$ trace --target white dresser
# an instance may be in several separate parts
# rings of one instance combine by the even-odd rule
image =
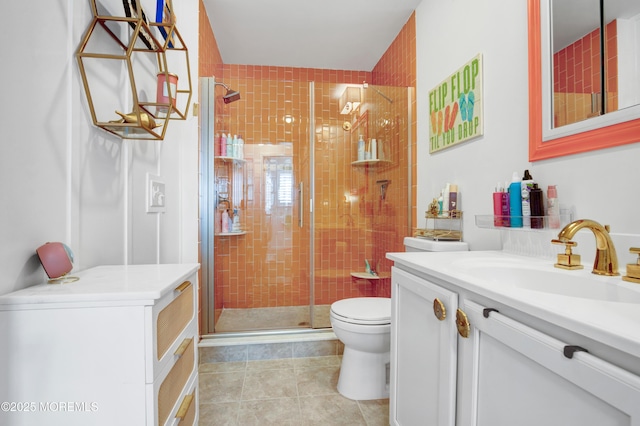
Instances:
[[[103,266],[72,274],[81,279],[69,284],[41,284],[0,297],[0,425],[196,425],[198,417],[197,378],[197,350],[198,338],[197,315],[197,264]]]

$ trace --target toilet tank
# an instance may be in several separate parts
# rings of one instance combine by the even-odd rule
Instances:
[[[404,240],[405,252],[433,252],[456,251],[469,251],[468,243],[460,241],[436,241],[423,238],[411,237],[405,237]]]

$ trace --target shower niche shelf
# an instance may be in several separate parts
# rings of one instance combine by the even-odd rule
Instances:
[[[386,279],[390,277],[390,273],[381,273],[377,275],[373,275],[369,273],[365,272],[351,272],[351,276],[354,278],[374,281]]]
[[[393,163],[391,161],[387,160],[375,159],[377,160],[361,160],[355,161],[351,163],[352,166],[361,167],[380,167],[390,165]]]
[[[216,193],[215,198],[214,237],[238,237],[247,234],[246,228],[243,229],[245,216],[246,194],[246,160],[234,157],[220,156],[214,156],[214,169]],[[228,212],[230,222],[227,226],[224,222],[225,211]],[[239,221],[236,224],[236,215]]]
[[[246,160],[234,157],[222,156],[215,156],[214,158],[215,160],[219,160],[223,162],[229,162],[237,164],[243,164],[247,161]]]
[[[247,234],[247,232],[245,231],[241,231],[239,232],[235,232],[219,233],[215,233],[214,237],[230,237],[241,236]]]

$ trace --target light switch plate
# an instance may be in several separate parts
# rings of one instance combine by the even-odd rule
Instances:
[[[146,213],[163,213],[166,209],[166,201],[165,184],[158,176],[147,173],[146,178]]]

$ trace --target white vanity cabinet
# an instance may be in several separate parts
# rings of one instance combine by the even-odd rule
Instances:
[[[458,294],[395,267],[392,270],[391,372],[390,409],[390,421],[392,425],[426,425],[453,426],[455,422],[455,405],[457,354],[457,332],[454,320],[458,301]]]
[[[397,263],[392,270],[392,308],[390,425],[479,426],[506,426],[573,425],[590,426],[619,425],[640,426],[640,367],[633,373],[618,366],[621,352],[616,352],[616,363],[590,353],[588,344],[575,345],[585,339],[580,334],[545,322],[546,318],[534,318],[505,303],[491,301],[492,294],[473,293],[456,283],[448,283],[441,274],[431,275],[415,271]],[[446,307],[446,316],[440,321],[433,312],[436,298]],[[637,365],[638,354],[628,356],[626,365]],[[457,329],[465,330],[464,322],[468,323],[466,338]],[[608,352],[600,347],[597,351],[601,354]]]
[[[458,390],[458,425],[517,425],[521,426],[564,425],[602,426],[609,425],[640,425],[640,377],[592,355],[579,346],[564,342],[489,308],[470,301],[463,301],[461,307],[470,322],[470,333],[468,338],[460,338],[458,364],[460,386]]]
[[[66,284],[41,284],[0,297],[0,404],[0,424],[5,425],[167,425],[197,425],[197,365],[198,361],[197,294],[197,264],[184,265],[142,265],[97,267],[75,274],[80,280]]]

